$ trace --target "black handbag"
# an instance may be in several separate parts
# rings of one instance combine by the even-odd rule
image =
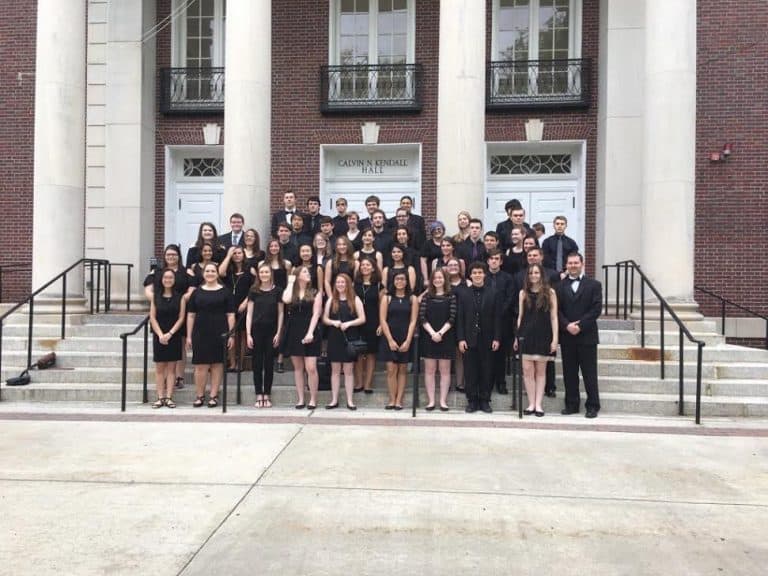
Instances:
[[[352,358],[356,358],[360,355],[366,353],[368,347],[366,341],[360,338],[348,339],[345,333],[345,338],[347,355]]]
[[[22,386],[27,385],[31,382],[31,378],[29,374],[29,369],[25,369],[19,376],[9,378],[6,382],[6,386]]]
[[[318,357],[316,362],[318,375],[318,390],[323,391],[331,390],[331,366],[326,355],[322,355]]]

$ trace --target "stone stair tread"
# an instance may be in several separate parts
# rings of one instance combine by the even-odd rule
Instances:
[[[614,392],[606,393],[600,392],[601,401],[604,400],[653,401],[675,402],[678,398],[678,394],[647,394],[625,393]],[[702,395],[702,404],[707,403],[743,404],[747,403],[768,405],[768,398],[762,397],[752,397],[706,396]],[[689,403],[694,403],[696,399],[687,393],[684,398],[684,402]]]

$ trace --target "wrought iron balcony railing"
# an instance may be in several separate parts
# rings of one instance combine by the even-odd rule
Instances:
[[[224,111],[224,96],[225,74],[223,66],[214,68],[167,68],[161,70],[161,97],[160,106],[161,112],[165,114],[184,113],[220,113]]]
[[[565,60],[513,61],[498,61],[489,63],[487,73],[487,109],[498,110],[524,108],[580,108],[589,106],[589,96],[590,62],[586,59],[571,59]]]
[[[422,107],[421,88],[422,64],[392,64],[390,65],[344,65],[322,66],[320,71],[321,99],[321,109],[322,113],[349,112],[378,110],[385,111],[420,111]]]

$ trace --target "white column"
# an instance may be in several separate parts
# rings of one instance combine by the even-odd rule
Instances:
[[[246,226],[257,228],[263,240],[269,237],[269,210],[271,135],[271,1],[228,0],[226,24],[226,71],[224,150],[224,215],[222,219],[227,223],[230,213],[239,212],[244,215]]]
[[[696,0],[646,0],[645,95],[645,138],[642,218],[642,265],[663,296],[674,302],[693,302],[695,177],[696,72]]]
[[[86,0],[37,0],[37,33],[35,83],[34,168],[34,192],[32,226],[32,284],[34,290],[83,256],[84,230],[86,57]],[[68,276],[68,294],[82,296],[82,281],[76,273]],[[58,284],[51,291],[58,291]]]
[[[440,0],[440,15],[437,172],[437,216],[451,229],[455,229],[457,213],[464,208],[476,217],[482,217],[484,210],[485,108],[485,73],[486,65],[485,42],[486,15],[485,2],[477,0]]]
[[[103,256],[114,262],[134,264],[131,289],[135,293],[140,291],[141,281],[148,268],[148,258],[154,254],[155,142],[155,39],[142,42],[143,31],[151,28],[155,20],[155,0],[111,0],[108,7],[105,123],[106,141]],[[125,268],[113,268],[113,291],[116,298],[125,293]]]
[[[641,230],[642,220],[644,127],[643,113],[644,77],[638,70],[644,70],[645,16],[645,2],[634,0],[601,0],[600,19],[599,92],[598,117],[596,246],[596,270],[601,278],[600,266],[628,259],[642,260]]]

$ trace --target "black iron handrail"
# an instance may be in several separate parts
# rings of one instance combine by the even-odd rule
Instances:
[[[589,59],[555,59],[545,60],[495,61],[488,63],[486,75],[486,106],[488,110],[544,108],[581,108],[588,107],[590,103],[590,85],[591,63]]]
[[[88,286],[90,314],[101,312],[101,287],[102,273],[104,277],[104,311],[109,312],[111,308],[111,300],[109,294],[111,287],[111,266],[128,266],[128,291],[130,295],[130,271],[133,265],[112,263],[108,260],[103,259],[81,258],[31,293],[25,298],[0,315],[0,374],[2,370],[2,345],[4,322],[8,317],[24,306],[28,305],[27,361],[27,369],[32,366],[32,348],[35,298],[61,279],[61,326],[60,337],[63,341],[66,337],[67,274],[81,265],[90,269],[90,281]],[[94,268],[96,268],[96,277],[94,280]]]
[[[379,110],[393,112],[419,112],[422,107],[422,64],[348,65],[325,65],[320,67],[320,91],[321,113]]]
[[[228,353],[227,342],[230,337],[235,337],[235,355],[237,390],[237,404],[241,404],[241,347],[237,341],[236,334],[245,323],[246,313],[237,314],[235,324],[232,329],[221,334],[223,349],[223,368],[222,391],[222,413],[227,413],[227,385],[228,363]]]
[[[145,405],[148,401],[148,387],[147,383],[148,379],[148,338],[149,332],[150,316],[146,315],[143,319],[132,331],[120,334],[119,336],[122,341],[121,385],[121,412],[125,412],[126,408],[127,386],[127,338],[136,334],[143,328],[143,388],[142,401]]]
[[[220,113],[224,111],[225,77],[225,67],[209,67],[207,68],[165,68],[160,71],[160,111],[164,114],[184,113],[188,114],[211,113]]]
[[[765,349],[768,349],[768,316],[764,315],[744,306],[713,292],[706,288],[698,286],[694,286],[694,289],[716,299],[720,302],[721,328],[721,335],[726,336],[726,306],[730,306],[742,311],[754,317],[764,320],[766,323],[766,327],[764,339],[764,345]]]
[[[31,264],[28,262],[15,262],[11,263],[0,264],[0,303],[4,301],[3,276],[6,273],[27,272],[31,271]]]
[[[626,260],[611,264],[602,266],[604,274],[605,309],[607,314],[609,307],[608,301],[609,287],[609,269],[616,269],[615,307],[617,319],[621,315],[619,310],[623,307],[623,320],[628,319],[628,313],[634,312],[634,295],[635,273],[639,274],[641,339],[641,347],[645,349],[645,288],[648,287],[659,302],[660,316],[660,378],[665,381],[665,312],[668,313],[679,329],[679,394],[678,411],[679,415],[684,415],[684,337],[697,346],[695,415],[696,424],[701,424],[701,398],[703,349],[706,343],[695,338],[667,301],[659,292],[640,267],[634,260]],[[621,273],[623,267],[623,306],[621,303]]]

